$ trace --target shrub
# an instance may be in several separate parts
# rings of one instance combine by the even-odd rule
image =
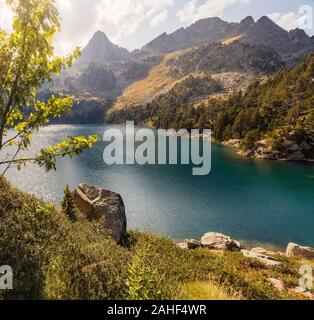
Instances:
[[[128,289],[128,298],[131,300],[155,300],[161,298],[161,292],[155,289],[158,287],[158,271],[152,264],[148,258],[148,251],[150,250],[150,246],[140,248],[135,252],[129,265],[127,285]]]
[[[66,215],[70,221],[75,222],[77,219],[76,209],[74,197],[73,192],[71,192],[68,185],[67,185],[64,190],[64,196],[61,204],[63,211]]]
[[[119,246],[110,238],[109,234],[100,224],[83,221],[71,223],[63,213],[59,211],[53,206],[11,187],[3,178],[0,182],[0,265],[10,265],[14,272],[14,290],[2,294],[2,298],[21,299],[121,299],[125,297],[126,288],[125,284],[127,273],[127,267],[129,256],[127,250]]]
[[[233,292],[229,294],[229,289],[222,285],[217,284],[213,281],[207,281],[205,282],[193,282],[185,284],[182,288],[182,290],[178,297],[181,300],[240,300],[241,296]]]

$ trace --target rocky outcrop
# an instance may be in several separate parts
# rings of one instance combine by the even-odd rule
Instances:
[[[120,195],[103,189],[99,189],[93,186],[85,184],[80,184],[74,194],[76,207],[86,216],[88,220],[94,220],[101,221],[106,229],[110,230],[113,238],[118,243],[123,243],[126,237],[126,227],[127,223],[126,219],[124,203]]]
[[[240,242],[235,240],[230,237],[220,233],[215,233],[211,232],[206,234],[201,238],[201,246],[212,250],[221,250],[234,251],[238,251],[242,248]]]
[[[293,257],[304,258],[313,260],[314,258],[314,248],[301,246],[297,244],[293,243],[289,243],[287,248],[286,255],[289,257]]]
[[[241,144],[241,140],[239,139],[231,139],[233,140],[229,140],[222,143],[224,146],[228,148],[239,149]]]
[[[86,88],[89,92],[106,91],[110,91],[115,89],[116,83],[116,79],[111,69],[106,67],[105,65],[93,63],[89,63],[86,67],[82,68],[81,76],[78,79],[78,85],[77,83],[78,88]]]
[[[200,241],[192,239],[187,239],[182,242],[178,243],[177,244],[178,247],[185,250],[187,249],[191,249],[206,248],[210,250],[233,251],[239,251],[241,250],[241,246],[240,242],[235,240],[230,237],[223,234],[219,233],[210,232],[210,233],[205,234]]]
[[[267,160],[276,160],[299,161],[314,161],[314,139],[310,136],[301,136],[294,132],[290,132],[288,137],[282,137],[281,140],[275,143],[272,139],[265,139],[257,141],[253,149],[245,150],[241,149],[241,140],[237,139],[224,142],[223,143],[224,146],[232,148],[237,149],[237,154],[241,156],[246,157]]]
[[[182,242],[178,243],[177,246],[182,249],[197,249],[201,247],[201,242],[197,240],[191,239],[187,239]]]
[[[271,257],[266,255],[255,252],[256,251],[241,250],[242,254],[246,257],[248,258],[255,259],[262,263],[266,266],[271,267],[280,265],[281,263],[277,261]]]

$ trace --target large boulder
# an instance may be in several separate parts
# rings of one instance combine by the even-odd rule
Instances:
[[[238,251],[241,249],[241,245],[239,241],[234,240],[230,237],[223,234],[210,232],[204,235],[201,240],[201,244],[202,246],[212,250],[221,250],[234,251]]]
[[[286,255],[289,257],[296,257],[310,259],[314,259],[314,248],[300,246],[300,245],[293,243],[289,243],[287,248]]]
[[[124,202],[119,194],[102,189],[97,188],[93,186],[85,184],[80,184],[74,194],[76,207],[86,216],[88,220],[95,220],[102,221],[105,228],[111,231],[112,236],[117,243],[123,243],[126,237],[126,224],[127,226]]]

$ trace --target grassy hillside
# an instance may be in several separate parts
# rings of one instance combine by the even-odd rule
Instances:
[[[88,222],[82,218],[75,222],[70,222],[63,212],[35,197],[21,192],[3,179],[0,183],[0,264],[10,265],[14,271],[14,291],[0,291],[0,299],[172,299],[272,299],[303,298],[298,295],[289,295],[287,291],[280,293],[266,279],[270,277],[280,277],[288,288],[297,286],[299,277],[298,272],[299,266],[304,262],[279,256],[276,258],[284,264],[270,269],[257,261],[245,258],[239,252],[213,252],[205,249],[185,251],[179,248],[170,240],[153,235],[130,231],[127,245],[124,247],[118,246],[100,224]]]
[[[170,68],[168,64],[168,60],[172,58],[173,54],[169,54],[164,57],[161,63],[151,69],[147,77],[141,80],[135,82],[126,88],[123,92],[121,96],[119,96],[112,110],[119,110],[123,108],[128,108],[138,104],[143,104],[151,100],[155,97],[164,92],[168,91],[175,83],[178,79],[169,74]]]

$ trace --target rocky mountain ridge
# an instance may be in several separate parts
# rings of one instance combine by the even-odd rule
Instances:
[[[238,38],[242,42],[257,45],[263,45],[271,48],[275,50],[281,55],[284,60],[288,61],[293,60],[307,52],[314,49],[314,38],[307,35],[303,30],[297,29],[288,32],[274,23],[270,18],[264,16],[259,19],[256,23],[252,17],[247,17],[239,23],[229,23],[217,17],[204,19],[200,20],[186,28],[182,28],[170,34],[164,33],[143,47],[142,50],[147,52],[162,53],[167,53],[182,49],[199,45],[205,43],[223,42],[231,38]]]
[[[276,25],[273,21],[266,17],[260,18],[256,23],[252,17],[247,17],[239,23],[230,23],[215,17],[200,20],[186,28],[181,28],[170,34],[164,33],[146,45],[142,49],[131,52],[112,43],[104,33],[100,31],[96,32],[86,47],[82,50],[82,54],[75,65],[69,70],[64,71],[53,83],[44,85],[42,91],[45,95],[50,92],[63,95],[74,95],[80,100],[98,99],[102,100],[125,100],[124,107],[138,102],[135,94],[131,104],[129,99],[124,99],[124,92],[134,92],[133,88],[137,86],[137,81],[141,84],[139,88],[145,96],[150,97],[152,91],[154,97],[171,89],[174,84],[186,76],[203,73],[217,74],[217,78],[225,78],[218,75],[236,72],[234,85],[224,93],[232,92],[243,87],[243,82],[238,83],[239,73],[241,73],[240,77],[250,79],[263,74],[270,74],[275,72],[286,64],[293,64],[309,52],[314,51],[314,38],[309,36],[302,30],[296,29],[289,32]],[[154,68],[158,70],[163,69],[159,76],[151,78],[150,74],[154,72]],[[167,60],[166,75],[162,64]],[[145,99],[141,99],[140,103],[145,103]],[[164,85],[164,77],[168,79]],[[224,87],[230,87],[226,83]]]

